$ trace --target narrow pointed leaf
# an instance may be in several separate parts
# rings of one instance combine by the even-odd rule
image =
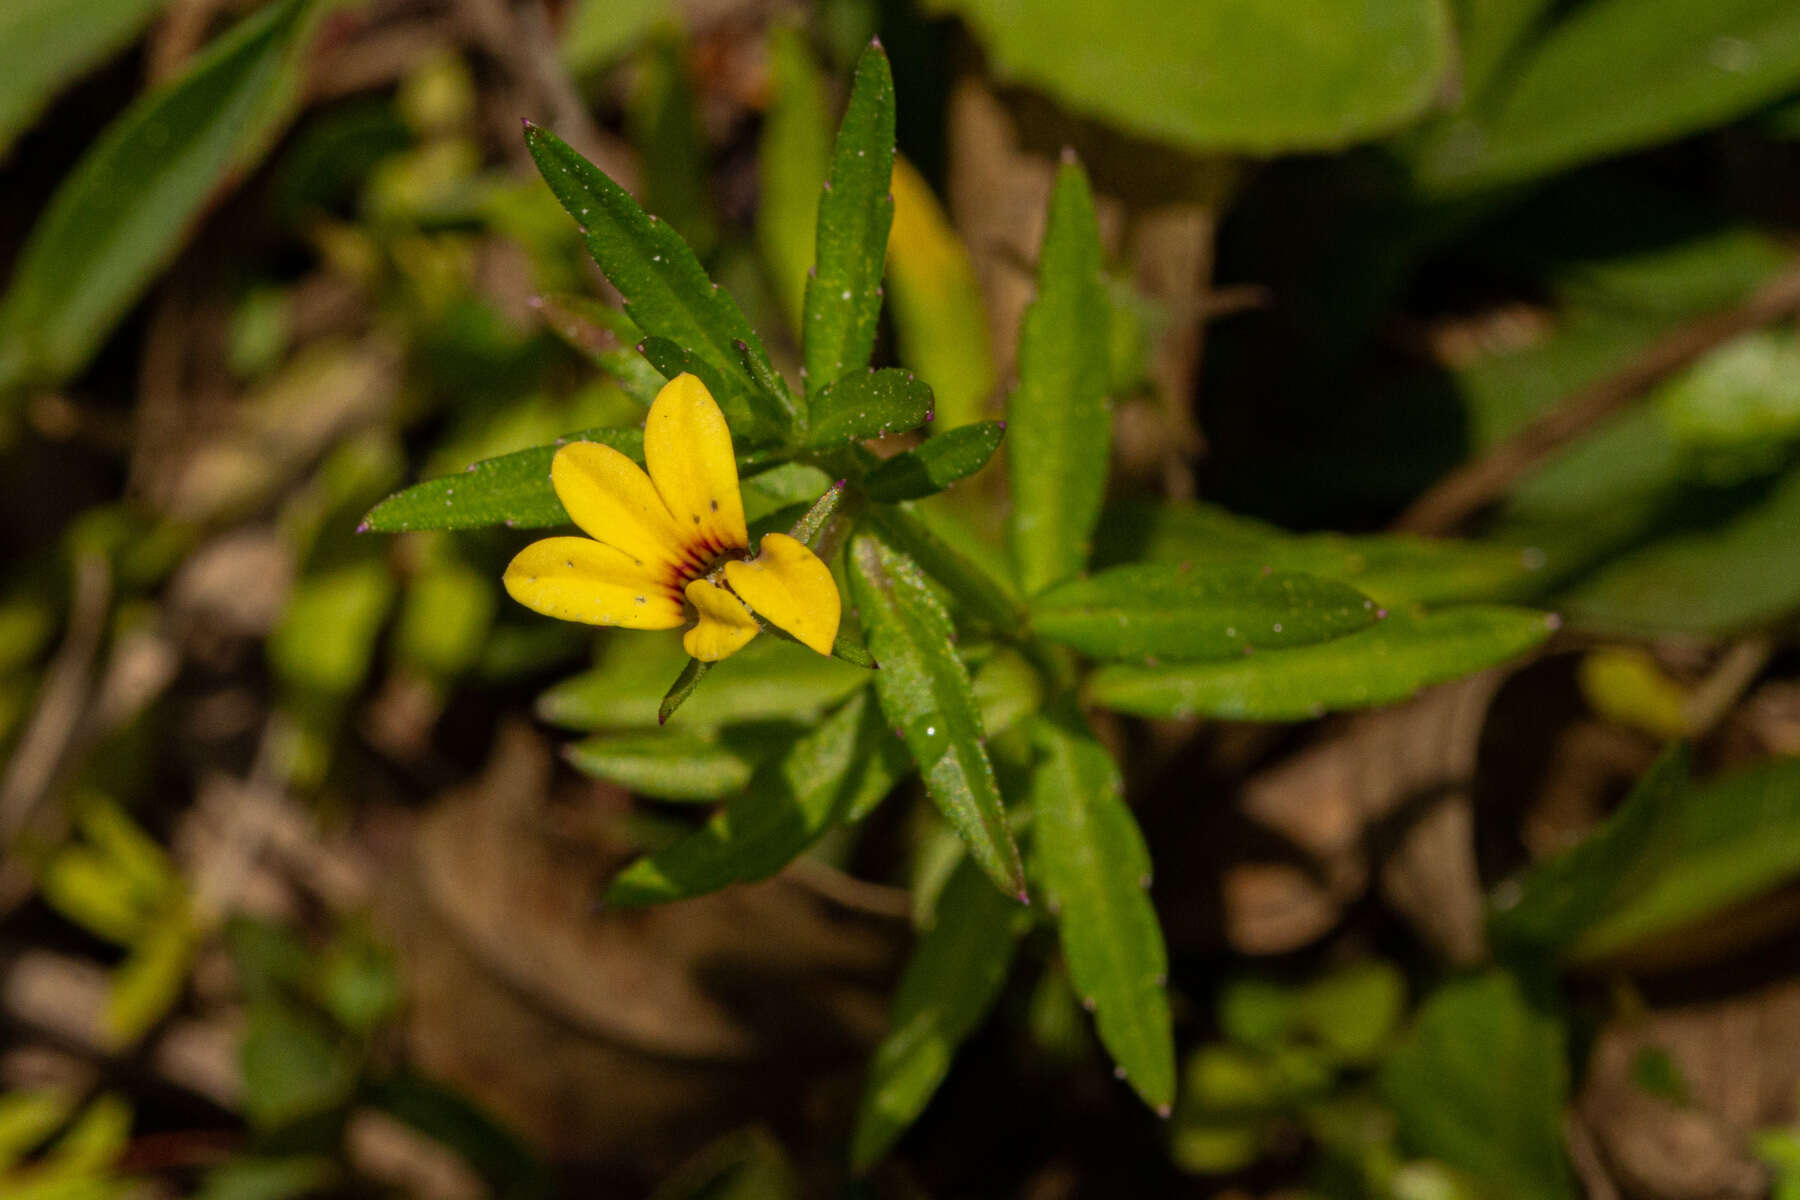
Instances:
[[[242,172],[266,148],[294,100],[297,50],[311,26],[312,0],[281,0],[246,18],[199,55],[178,80],[139,99],[101,135],[59,187],[20,254],[0,310],[0,384],[61,382],[80,370],[147,285],[176,252],[208,202],[233,171]]]
[[[1089,678],[1088,699],[1100,706],[1135,715],[1169,717],[1202,715],[1245,720],[1301,720],[1335,710],[1369,707],[1406,700],[1426,686],[1468,675],[1520,656],[1550,636],[1558,622],[1539,612],[1495,606],[1466,606],[1420,616],[1397,614],[1359,633],[1320,644],[1250,654],[1232,661],[1151,668],[1119,664],[1101,668]]]
[[[883,506],[870,509],[869,519],[885,540],[906,554],[947,590],[960,612],[997,629],[1013,630],[1023,627],[1027,620],[1026,610],[1000,577],[932,531],[916,513],[904,506]]]
[[[877,42],[865,50],[858,63],[849,104],[834,147],[829,175],[819,201],[814,272],[806,284],[803,343],[808,395],[814,406],[814,421],[818,419],[817,398],[825,387],[867,366],[874,346],[881,303],[881,281],[894,204],[890,190],[895,140],[895,104],[892,78],[885,53]]]
[[[1171,564],[1148,564],[1116,568],[1060,584],[1031,601],[1032,626],[1040,635],[1099,658],[1185,661],[1241,658],[1247,649],[1275,649],[1327,641],[1367,628],[1377,620],[1374,602],[1346,585],[1299,573],[1272,572],[1249,566],[1199,567]]]
[[[1107,477],[1111,429],[1107,402],[1109,309],[1102,284],[1099,233],[1087,177],[1078,163],[1066,160],[1059,170],[1051,197],[1047,228],[1039,255],[1036,298],[1027,310],[1021,329],[1018,356],[1018,386],[1008,401],[1009,465],[1014,504],[1009,527],[1011,549],[1023,589],[1032,594],[1078,572],[1086,563]]]
[[[584,774],[618,784],[642,796],[675,801],[713,800],[741,788],[750,780],[756,757],[733,744],[683,733],[596,736],[567,746],[564,756]]]
[[[790,28],[778,28],[770,33],[768,52],[771,99],[763,121],[758,158],[761,193],[757,208],[756,229],[759,249],[790,327],[797,335],[803,327],[804,293],[815,249],[819,190],[828,173],[832,140],[823,78],[802,33]]]
[[[1166,1114],[1174,1099],[1175,1067],[1171,1019],[1166,989],[1167,955],[1157,918],[1147,894],[1152,869],[1143,837],[1123,797],[1123,783],[1114,760],[1089,731],[1077,711],[1036,720],[1032,736],[1040,755],[1030,786],[1034,842],[1049,903],[1055,916],[1072,983],[1094,1014],[1101,1041],[1127,1080],[1149,1106]]]
[[[25,129],[55,92],[126,45],[166,0],[10,0],[0,8],[0,157],[4,157],[15,136]]]
[[[627,395],[647,407],[653,402],[667,378],[632,348],[643,338],[640,330],[622,313],[590,297],[567,293],[552,293],[533,301],[548,327],[569,346],[585,356],[614,378]]]
[[[657,723],[664,726],[693,693],[702,679],[716,665],[716,661],[705,661],[690,657],[658,706]]]
[[[685,373],[692,373],[704,383],[724,414],[736,440],[747,443],[769,440],[772,431],[778,428],[763,408],[764,397],[746,371],[735,374],[724,372],[700,354],[683,348],[668,338],[651,336],[639,341],[637,350],[654,370],[668,380]]]
[[[918,567],[909,557],[874,536],[863,534],[852,540],[849,557],[851,590],[874,656],[881,663],[874,682],[884,715],[899,732],[923,774],[928,794],[970,848],[972,856],[1005,893],[1022,899],[1025,894],[1022,868],[984,743],[984,734],[966,668],[953,646],[954,629],[949,617],[930,589]]]
[[[1615,825],[1624,831],[1623,850],[1630,859],[1624,884],[1585,927],[1566,953],[1575,961],[1590,961],[1628,952],[1663,935],[1682,935],[1707,919],[1800,877],[1800,756],[1773,759],[1719,778],[1685,785],[1671,795],[1634,794],[1602,831],[1612,843]],[[1632,828],[1655,823],[1654,837],[1630,836]],[[1638,813],[1632,801],[1656,810],[1649,816]],[[1608,857],[1622,850],[1616,843],[1608,848]]]
[[[1680,810],[1684,794],[1691,791],[1690,757],[1679,744],[1662,755],[1603,826],[1563,853],[1534,866],[1510,893],[1507,903],[1497,904],[1488,924],[1496,944],[1536,954],[1554,954],[1575,942],[1587,930],[1640,894],[1679,854]]]
[[[992,1007],[1009,972],[1018,937],[1031,923],[1027,912],[988,886],[977,867],[966,858],[946,883],[937,905],[938,918],[917,944],[903,974],[890,1016],[890,1030],[875,1053],[859,1112],[851,1150],[852,1168],[862,1172],[879,1160],[922,1111],[948,1071],[957,1048],[977,1029]]]
[[[797,857],[851,810],[871,805],[889,792],[911,768],[904,751],[884,726],[873,698],[862,690],[783,755],[760,766],[747,788],[692,834],[630,865],[614,879],[604,899],[610,907],[637,907],[683,899],[771,876]]]
[[[536,125],[526,129],[527,147],[553,193],[585,231],[588,250],[624,299],[627,314],[649,336],[665,338],[690,352],[722,376],[737,379],[748,392],[758,387],[743,366],[736,345],[742,342],[766,364],[767,352],[732,298],[711,282],[692,250],[669,224],[645,213],[629,194],[555,135]],[[759,411],[780,430],[791,424],[796,412],[792,398],[783,393],[762,395]]]
[[[868,671],[767,638],[759,638],[746,649],[711,668],[681,710],[681,727],[692,730],[751,720],[811,721],[869,683]],[[584,731],[655,727],[670,681],[690,661],[681,650],[679,639],[634,633],[610,646],[600,666],[557,684],[540,696],[535,709],[541,719],[560,727]]]
[[[1096,533],[1093,565],[1098,568],[1145,560],[1192,563],[1198,565],[1248,564],[1280,571],[1300,571],[1349,584],[1385,606],[1442,605],[1457,601],[1519,601],[1544,588],[1543,555],[1523,546],[1390,534],[1295,533],[1203,503],[1160,503],[1126,502],[1105,507]]]
[[[823,388],[814,396],[807,444],[815,448],[827,448],[893,433],[917,429],[932,418],[933,396],[930,387],[910,372],[891,368],[868,372],[859,371]]]
[[[864,489],[871,499],[890,502],[918,499],[941,492],[955,483],[980,471],[988,462],[1004,437],[1004,422],[985,421],[965,425],[933,437],[916,447],[888,459],[869,472],[864,481]]]
[[[570,522],[550,483],[550,465],[559,446],[570,442],[591,441],[611,446],[643,464],[643,431],[629,428],[581,430],[551,444],[475,462],[462,473],[421,482],[383,500],[364,517],[363,528],[376,532],[465,529],[502,525],[520,529],[545,528]]]

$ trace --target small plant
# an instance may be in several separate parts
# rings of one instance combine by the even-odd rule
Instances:
[[[547,693],[540,714],[595,734],[570,750],[577,766],[656,798],[731,797],[716,816],[619,873],[604,899],[615,909],[678,900],[773,874],[836,828],[856,824],[914,774],[959,840],[894,1004],[892,1033],[876,1054],[852,1150],[859,1167],[879,1159],[919,1112],[999,992],[1022,934],[1039,921],[1054,925],[1071,982],[1122,1078],[1157,1112],[1170,1112],[1177,1085],[1164,942],[1150,898],[1151,856],[1125,797],[1123,771],[1091,713],[1285,720],[1383,703],[1522,654],[1554,628],[1543,613],[1492,604],[1527,569],[1519,552],[1401,538],[1285,535],[1198,505],[1108,505],[1110,300],[1089,180],[1072,154],[1058,168],[1005,419],[936,429],[931,381],[899,367],[873,367],[893,213],[894,97],[888,63],[878,43],[863,53],[818,205],[815,264],[804,285],[798,388],[782,376],[763,341],[677,233],[547,129],[525,129],[530,153],[623,302],[623,314],[574,296],[546,298],[553,325],[636,345],[597,356],[636,397],[651,398],[650,426],[591,429],[403,490],[369,512],[364,528],[381,531],[579,525],[593,539],[551,538],[523,549],[506,576],[513,597],[552,617],[665,630],[690,622],[684,668],[651,653],[606,653],[596,669]],[[980,537],[972,507],[993,497],[940,494],[985,468],[1005,437],[1009,480],[1002,548]],[[765,639],[718,667],[766,627],[812,650]]]

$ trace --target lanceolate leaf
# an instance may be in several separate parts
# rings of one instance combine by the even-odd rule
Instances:
[[[851,811],[873,805],[899,782],[911,767],[904,750],[884,726],[875,701],[866,690],[858,693],[781,757],[764,764],[745,789],[697,831],[628,867],[613,882],[604,898],[609,906],[636,907],[681,899],[768,877],[790,862]]]
[[[1455,601],[1518,601],[1543,588],[1542,554],[1523,547],[1395,534],[1298,534],[1203,503],[1124,503],[1106,506],[1095,535],[1094,567],[1144,560],[1192,563],[1198,565],[1246,564],[1281,571],[1301,571],[1354,586],[1381,604],[1396,607],[1409,604],[1442,605]]]
[[[1616,812],[1602,827],[1562,854],[1536,865],[1510,892],[1510,901],[1496,904],[1488,926],[1497,943],[1529,952],[1552,954],[1564,949],[1607,915],[1622,908],[1680,854],[1681,801],[1691,790],[1688,754],[1679,745],[1666,752],[1639,781]]]
[[[751,777],[756,756],[736,745],[688,734],[663,733],[592,737],[568,746],[564,753],[574,767],[593,777],[614,782],[644,796],[670,800],[713,800],[745,785]]]
[[[1006,894],[1025,900],[1024,874],[984,743],[984,735],[967,672],[953,645],[954,630],[947,613],[932,593],[917,565],[907,556],[874,536],[861,534],[851,542],[849,561],[852,594],[879,670],[875,672],[875,685],[883,712],[902,737],[921,770],[929,795],[967,844],[975,860]]]
[[[55,91],[129,42],[165,0],[11,0],[0,8],[0,158]]]
[[[750,444],[768,440],[771,432],[780,428],[770,422],[765,410],[765,397],[749,379],[748,368],[738,374],[725,373],[701,355],[685,349],[666,337],[647,337],[638,343],[638,350],[653,369],[667,380],[691,372],[704,383],[719,405],[739,444]]]
[[[798,333],[803,326],[804,294],[815,246],[820,185],[827,176],[831,138],[822,76],[800,31],[783,27],[771,32],[768,51],[771,98],[763,120],[759,159],[760,194],[756,232],[762,256],[791,329]]]
[[[1300,720],[1334,710],[1368,707],[1405,700],[1425,686],[1466,675],[1517,657],[1547,638],[1556,627],[1556,618],[1532,611],[1494,606],[1466,606],[1420,616],[1397,614],[1361,632],[1326,643],[1251,654],[1232,661],[1155,668],[1121,665],[1103,667],[1089,678],[1089,700],[1101,706],[1136,715],[1171,717],[1201,715],[1250,720]]]
[[[645,213],[628,193],[552,133],[537,126],[527,126],[526,143],[543,176],[565,209],[585,229],[587,248],[623,298],[628,315],[649,336],[666,338],[707,364],[720,378],[734,378],[747,394],[759,388],[740,358],[739,343],[765,365],[768,357],[757,336],[731,298],[710,281],[691,249],[667,223]],[[775,427],[785,430],[795,415],[793,400],[783,392],[762,395],[760,411]]]
[[[1123,783],[1113,759],[1087,728],[1077,711],[1036,720],[1032,733],[1040,756],[1030,786],[1035,846],[1073,984],[1094,1012],[1101,1040],[1127,1080],[1147,1104],[1166,1115],[1174,1099],[1175,1069],[1170,1011],[1166,991],[1167,958],[1162,934],[1147,894],[1151,865],[1141,832],[1123,797]]]
[[[746,649],[713,666],[680,710],[680,727],[690,731],[750,720],[791,720],[809,722],[870,683],[868,670],[781,643],[773,638],[759,638]],[[677,638],[632,633],[610,643],[600,666],[557,684],[540,696],[535,709],[541,719],[560,727],[584,731],[655,728],[659,709],[672,679],[690,662]]]
[[[1014,502],[1009,531],[1012,551],[1024,591],[1031,594],[1078,572],[1086,564],[1090,541],[1103,496],[1110,448],[1110,419],[1107,406],[1109,310],[1102,286],[1099,233],[1086,175],[1077,163],[1065,160],[1057,175],[1038,264],[1037,297],[1024,315],[1018,354],[1019,385],[1008,401],[1010,473]]]
[[[1605,830],[1610,843],[1615,823],[1628,831],[1633,825],[1656,823],[1656,837],[1640,841],[1626,881],[1568,950],[1573,959],[1588,961],[1626,952],[1662,934],[1672,934],[1800,876],[1800,756],[1771,760],[1717,779],[1684,785],[1673,796],[1650,794],[1630,798],[1656,811],[1647,817],[1621,809]]]
[[[857,372],[823,388],[814,396],[808,442],[815,449],[839,446],[855,441],[918,428],[932,418],[932,389],[910,372],[892,368],[869,372]]]
[[[1273,572],[1250,566],[1192,567],[1186,564],[1147,564],[1120,567],[1058,585],[1030,602],[1033,628],[1041,635],[1100,658],[1190,660],[1241,658],[1246,650],[1276,649],[1325,641],[1362,630],[1377,620],[1375,604],[1348,586],[1299,573]]]
[[[976,865],[965,859],[946,884],[937,905],[938,918],[916,947],[902,977],[890,1016],[890,1031],[877,1050],[859,1112],[851,1149],[852,1167],[860,1172],[877,1162],[921,1112],[947,1072],[957,1047],[978,1027],[994,1003],[1010,969],[1017,938],[1029,925],[1029,914],[987,885]]]
[[[476,462],[459,474],[421,482],[381,501],[364,519],[363,530],[378,532],[466,529],[500,525],[516,528],[542,528],[566,524],[570,521],[550,483],[550,467],[558,447],[569,442],[592,441],[612,446],[643,464],[643,431],[631,428],[582,430],[551,444]]]
[[[966,616],[999,629],[1012,630],[1022,627],[1027,619],[1027,612],[1003,582],[992,572],[935,533],[916,514],[904,506],[871,508],[868,520],[881,531],[883,538],[917,562],[929,575],[944,585]]]
[[[280,0],[246,19],[204,51],[175,83],[142,97],[101,136],[57,190],[22,251],[0,309],[0,389],[23,382],[55,383],[79,371],[147,284],[177,249],[208,201],[232,171],[244,169],[266,146],[292,100],[295,53],[310,25],[311,0]]]
[[[819,392],[845,375],[866,368],[873,349],[881,304],[881,278],[894,207],[890,189],[895,137],[894,89],[887,58],[878,42],[866,48],[859,61],[848,106],[833,152],[830,173],[819,201],[814,274],[806,284],[803,338],[808,397],[814,404],[814,422],[822,415],[817,407]]]
[[[864,481],[864,490],[872,499],[890,502],[917,499],[941,492],[956,482],[974,474],[986,465],[1004,436],[1004,422],[985,421],[962,426],[931,438],[920,445],[886,460],[868,474]]]
[[[646,407],[653,402],[667,378],[632,348],[643,336],[624,314],[590,297],[565,293],[556,293],[539,297],[533,302],[549,328],[566,343],[587,357],[613,377],[627,394]]]

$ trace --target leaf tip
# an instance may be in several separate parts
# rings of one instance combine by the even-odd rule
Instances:
[[[356,530],[358,534],[366,533],[371,531],[372,527],[370,520],[366,518],[357,525]]]
[[[1158,1117],[1164,1120],[1170,1119],[1172,1115],[1172,1106],[1168,1103],[1162,1103],[1155,1106],[1154,1111]]]
[[[1066,145],[1061,149],[1060,156],[1060,160],[1063,164],[1072,165],[1079,165],[1080,160],[1078,155],[1074,148],[1070,145]]]

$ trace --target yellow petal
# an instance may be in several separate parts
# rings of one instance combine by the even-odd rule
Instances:
[[[519,551],[506,570],[502,579],[510,596],[538,613],[564,620],[639,629],[666,629],[680,626],[685,615],[671,576],[665,570],[643,567],[620,549],[585,538],[568,536],[540,540]]]
[[[644,449],[649,475],[673,520],[700,558],[709,559],[727,551],[744,550],[749,544],[729,427],[705,385],[692,374],[681,374],[664,386],[652,404],[646,421]]]
[[[706,580],[694,580],[687,585],[685,595],[699,615],[698,623],[684,635],[683,644],[689,656],[702,661],[717,662],[738,651],[758,634],[760,629],[752,614],[739,599],[724,589]]]
[[[821,654],[830,654],[841,619],[841,599],[829,569],[805,544],[786,534],[772,533],[763,537],[759,556],[752,560],[727,562],[724,575],[733,590],[761,617]]]
[[[591,537],[621,551],[638,564],[652,569],[668,564],[689,575],[699,572],[703,562],[688,555],[684,539],[648,476],[627,455],[600,443],[576,442],[561,447],[552,460],[551,477],[555,492],[573,521]]]

